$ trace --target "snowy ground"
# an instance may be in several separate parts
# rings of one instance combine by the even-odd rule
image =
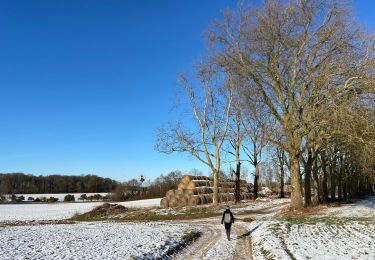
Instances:
[[[251,230],[253,253],[254,259],[291,259],[289,258],[299,259],[375,259],[375,196],[352,204],[345,204],[341,206],[327,209],[319,214],[314,216],[285,219],[276,218],[263,221],[255,221],[248,226],[248,230]]]
[[[99,223],[94,223],[66,224],[55,225],[0,227],[0,259],[6,260],[17,259],[127,259],[134,257],[142,259],[159,258],[165,255],[167,251],[178,245],[182,242],[182,237],[185,232],[193,230],[189,225],[177,224],[147,223]]]
[[[203,232],[202,239],[198,240],[199,245],[193,245],[185,250],[181,255],[181,259],[185,259],[194,254],[193,259],[302,259],[335,259],[339,260],[354,259],[375,259],[375,212],[375,197],[355,203],[329,209],[315,216],[286,218],[274,215],[285,205],[285,200],[265,200],[250,203],[246,208],[250,213],[246,216],[256,220],[250,223],[238,221],[232,226],[232,241],[226,241],[224,230],[217,220],[213,219],[202,227]],[[250,253],[244,253],[245,246],[250,249]],[[245,243],[244,239],[250,239],[250,244]],[[199,228],[202,220],[195,225]],[[196,249],[200,250],[199,254],[195,253]]]
[[[350,221],[338,224],[328,223],[324,221],[315,223],[305,223],[295,224],[285,221],[272,221],[258,222],[256,221],[249,226],[249,229],[255,229],[252,234],[253,254],[255,259],[339,259],[375,259],[375,233],[374,235],[375,226],[375,222],[364,222]]]
[[[328,215],[332,215],[344,217],[375,217],[375,196],[373,196],[368,199],[364,200],[361,200],[351,204],[344,204],[339,207],[330,208],[322,213]]]
[[[273,208],[281,206],[286,206],[284,205],[290,202],[290,198],[278,199],[260,198],[255,201],[254,203],[252,200],[249,204],[249,205],[242,209],[240,210],[257,211],[261,211],[269,208]]]
[[[78,213],[81,214],[85,212],[89,211],[98,206],[104,203],[102,202],[90,202],[80,203],[74,202],[76,203],[60,203],[22,204],[0,204],[0,221],[19,221],[42,220],[60,220],[69,218],[73,216]],[[151,199],[147,200],[142,200],[117,203],[124,206],[136,208],[137,207],[155,207],[160,205],[160,199]]]
[[[180,259],[316,259],[375,259],[375,196],[369,199],[328,209],[313,216],[291,217],[284,217],[274,214],[287,205],[288,200],[275,199],[250,202],[242,209],[235,208],[235,215],[238,219],[232,227],[232,240],[227,242],[223,226],[220,223],[221,217],[183,221],[172,221],[161,223],[123,223],[107,222],[30,226],[0,227],[0,259],[23,259],[27,256],[32,259],[127,259],[131,256],[142,258],[152,258],[161,257],[170,249],[181,243],[181,238],[184,233],[193,229],[203,233],[197,241],[180,252],[175,258]],[[134,205],[158,205],[160,200],[130,202]],[[59,205],[83,205],[96,203],[62,203]],[[240,221],[248,217],[254,219],[251,223]],[[0,217],[4,214],[4,208],[0,205]],[[240,211],[249,213],[246,215],[238,215]],[[38,204],[44,206],[50,206],[46,204]]]

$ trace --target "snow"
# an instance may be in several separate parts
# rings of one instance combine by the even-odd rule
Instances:
[[[317,215],[304,218],[297,216],[296,221],[277,218],[269,218],[252,222],[248,227],[251,232],[254,259],[267,259],[271,258],[280,259],[291,259],[289,258],[301,259],[375,259],[375,218],[375,197],[371,197],[351,204],[344,204],[338,207],[330,208]]]
[[[185,232],[193,230],[189,225],[183,224],[139,223],[120,223],[97,222],[93,223],[68,224],[52,225],[30,226],[0,227],[0,258],[5,260],[9,259],[128,259],[131,257],[153,259],[163,257],[167,251],[175,247],[182,242],[182,236]]]
[[[258,213],[262,215],[264,215],[265,214],[267,210],[271,210],[273,212],[277,210],[275,209],[282,209],[283,207],[287,207],[290,202],[289,198],[278,199],[280,198],[274,199],[276,198],[259,198],[254,201],[249,201],[247,206],[238,210],[236,209],[232,210],[235,212],[242,211],[254,211],[253,214],[256,214],[255,210],[256,211],[262,211]]]
[[[225,230],[223,227],[221,236],[214,246],[207,252],[203,252],[207,254],[205,256],[203,259],[209,260],[214,259],[230,259],[233,257],[235,250],[236,242],[237,238],[234,234],[234,232],[232,229],[231,235],[231,239],[232,240],[228,241],[226,235]]]
[[[365,200],[361,200],[351,204],[346,204],[342,205],[339,207],[330,208],[324,212],[322,213],[328,215],[332,215],[344,217],[375,217],[375,196],[372,196]]]
[[[262,223],[258,222],[253,222],[249,228],[258,228],[252,233],[253,253],[255,259],[267,259],[271,258],[280,259],[288,259],[292,258],[299,259],[375,259],[375,245],[374,241],[375,237],[373,230],[375,230],[375,223],[365,223],[352,221],[341,224],[331,224],[323,222],[319,222],[315,224],[309,224],[305,223],[299,224],[291,224],[287,222],[279,221],[266,221]]]
[[[15,204],[0,204],[0,221],[18,221],[41,220],[60,220],[69,218],[77,214],[81,214],[91,210],[96,207],[103,204],[103,202],[75,202],[73,203],[45,203],[37,204],[33,203]],[[149,199],[147,200],[143,200],[123,202],[117,203],[124,206],[132,208],[155,207],[160,205],[160,199]]]

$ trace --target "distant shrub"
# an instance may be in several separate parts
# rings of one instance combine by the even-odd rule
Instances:
[[[40,202],[41,201],[40,198],[36,197],[38,198],[35,198],[33,202]]]
[[[20,196],[18,196],[17,200],[20,201],[24,201],[25,199],[26,198],[22,195]]]
[[[30,201],[34,201],[35,200],[34,197],[29,196],[27,200]]]
[[[18,199],[18,197],[14,194],[12,194],[10,198],[11,202],[15,203],[13,202],[19,202]]]
[[[6,201],[6,197],[4,195],[0,194],[0,203],[2,203]]]
[[[87,197],[87,200],[91,201],[95,198],[91,195]]]
[[[103,196],[102,200],[103,198],[103,201],[108,201],[110,199],[110,195],[108,194],[104,196]]]
[[[47,202],[47,198],[43,196],[38,198],[40,199],[40,202]]]
[[[93,197],[94,200],[101,200],[102,198],[103,197],[99,194],[94,194]]]
[[[85,194],[81,194],[80,198],[78,199],[80,200],[84,200],[82,201],[87,200],[87,195]]]
[[[122,185],[118,185],[115,190],[114,193],[111,194],[111,200],[114,201],[125,201],[129,199],[129,195],[124,186]]]
[[[48,204],[49,203],[53,203],[58,201],[58,198],[52,197],[51,197],[47,199]]]
[[[69,194],[64,197],[64,202],[74,202],[75,200],[75,199],[74,195]]]

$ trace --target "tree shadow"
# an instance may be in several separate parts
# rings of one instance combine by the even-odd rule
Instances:
[[[258,229],[261,224],[258,224],[257,226],[245,233],[237,237],[237,239],[245,238],[245,237],[249,236],[257,229]]]

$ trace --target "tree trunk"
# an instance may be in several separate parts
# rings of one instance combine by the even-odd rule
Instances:
[[[304,184],[305,206],[311,206],[312,202],[311,197],[311,179],[312,163],[312,159],[311,162],[309,157],[308,160],[308,161],[305,166],[305,173]]]
[[[218,186],[219,182],[218,177],[219,179],[219,173],[218,171],[214,171],[214,183],[213,200],[213,205],[216,206],[218,205]]]
[[[340,156],[340,170],[338,174],[339,174],[337,178],[338,184],[338,200],[341,201],[343,200],[343,180],[342,182],[343,178],[344,170],[343,160],[343,156]]]
[[[326,156],[324,152],[322,152],[321,155],[321,159],[323,175],[323,180],[322,184],[323,188],[323,199],[326,203],[328,200],[328,176],[327,171]]]
[[[254,198],[255,200],[258,196],[258,190],[259,174],[259,167],[257,162],[254,162],[255,169],[254,182],[254,191],[253,189],[254,194]]]
[[[322,195],[320,182],[318,174],[318,167],[317,156],[314,161],[314,164],[312,172],[314,181],[314,202],[319,203],[321,203],[323,200]]]
[[[343,186],[343,198],[345,202],[348,200],[347,193],[347,186],[346,181]]]
[[[283,168],[281,168],[280,183],[280,198],[285,198],[284,189],[284,183],[285,173]]]
[[[236,204],[241,201],[240,184],[240,171],[241,165],[240,161],[237,161],[236,165],[235,180],[235,193],[234,191],[235,202]]]
[[[332,165],[330,167],[330,193],[331,201],[335,201],[336,199],[336,181],[334,169],[334,165]],[[333,164],[333,162],[331,163]]]
[[[284,163],[284,152],[278,149],[277,151],[278,155],[280,171],[280,198],[285,198],[284,189],[285,180]]]
[[[290,165],[291,185],[291,203],[290,205],[291,209],[299,209],[303,207],[303,203],[301,191],[300,178],[299,158],[300,157],[293,154],[290,154]]]

